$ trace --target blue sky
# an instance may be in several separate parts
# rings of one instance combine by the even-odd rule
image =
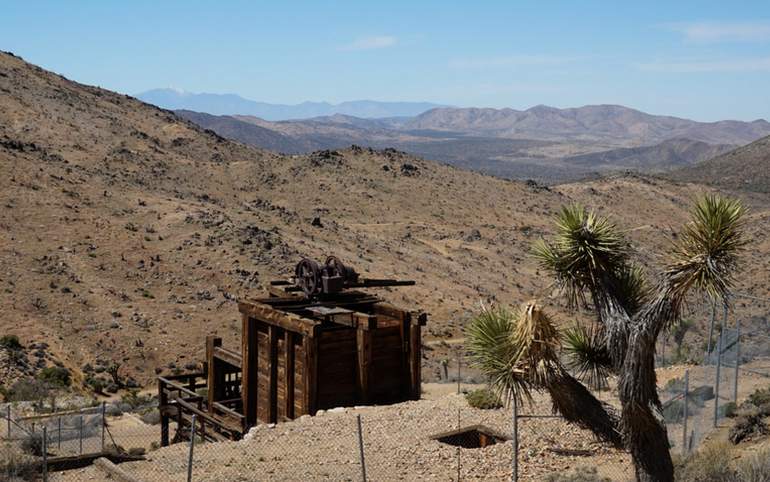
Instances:
[[[539,104],[567,107],[603,103],[622,104],[656,114],[670,114],[702,120],[770,118],[770,2],[713,2],[485,1],[463,2],[406,1],[220,2],[185,1],[3,1],[0,48],[78,81],[132,94],[153,88],[170,86],[194,92],[237,93],[253,100],[291,104],[306,100],[338,102],[359,99],[428,101],[455,105],[524,108]]]

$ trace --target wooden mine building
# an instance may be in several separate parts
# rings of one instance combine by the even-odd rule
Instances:
[[[206,360],[200,373],[165,376],[158,378],[162,446],[169,444],[169,421],[177,422],[176,440],[186,437],[194,414],[196,418],[196,432],[209,440],[239,439],[257,422],[275,423],[308,414],[313,415],[319,410],[342,406],[391,403],[419,398],[421,383],[421,328],[428,320],[425,314],[397,308],[361,289],[370,287],[412,285],[413,281],[359,279],[358,274],[331,256],[324,265],[305,259],[300,262],[291,281],[273,282],[268,296],[238,303],[242,319],[242,343],[239,351],[224,347],[221,338],[210,336],[206,338]]]

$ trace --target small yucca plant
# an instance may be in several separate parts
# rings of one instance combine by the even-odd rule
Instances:
[[[587,327],[581,324],[577,324],[563,331],[563,348],[567,355],[567,366],[575,371],[577,377],[588,385],[593,390],[603,390],[608,388],[608,379],[611,374],[612,366],[612,360],[604,342],[603,336],[598,327],[594,325]]]
[[[520,404],[524,401],[531,401],[532,390],[544,388],[560,366],[558,352],[560,345],[560,336],[553,323],[536,303],[527,303],[521,307],[513,310],[500,306],[482,309],[481,313],[471,322],[468,332],[471,363],[487,376],[490,387],[504,400],[512,400]]]
[[[714,195],[707,195],[698,201],[692,212],[692,220],[683,229],[674,245],[671,261],[666,273],[676,296],[682,297],[692,288],[704,293],[714,299],[720,299],[729,304],[729,291],[733,284],[739,254],[747,243],[744,233],[746,209],[738,199],[729,199]]]

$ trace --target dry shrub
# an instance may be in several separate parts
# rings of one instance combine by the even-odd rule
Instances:
[[[474,390],[466,394],[465,398],[471,407],[479,409],[498,409],[503,406],[502,402],[495,392],[487,388]]]
[[[569,473],[563,474],[558,473],[556,474],[550,474],[545,480],[548,482],[611,482],[611,479],[599,476],[595,467],[580,467]]]
[[[698,451],[676,464],[676,480],[679,482],[737,482],[740,480],[730,466],[732,447],[729,443],[723,442],[716,442],[705,445]]]
[[[18,446],[9,442],[0,442],[0,480],[7,480],[2,477],[6,476],[11,480],[35,480],[38,474],[37,458],[28,454],[23,452]]]
[[[765,413],[759,408],[752,405],[747,405],[742,407],[737,411],[734,423],[730,430],[729,439],[733,444],[738,444],[745,440],[750,439],[755,436],[760,436],[767,435],[769,431],[767,426],[763,419]]]
[[[770,482],[770,446],[768,446],[753,455],[742,460],[738,465],[737,470],[739,478],[742,482]]]

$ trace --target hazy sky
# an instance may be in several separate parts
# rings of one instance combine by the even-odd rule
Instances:
[[[538,104],[566,107],[602,103],[621,104],[658,114],[669,114],[704,120],[770,118],[770,1],[563,2],[545,1],[380,1],[249,2],[223,1],[3,1],[0,11],[0,48],[75,80],[131,94],[158,87],[174,87],[195,92],[231,93],[266,102],[295,103],[307,100],[338,102],[359,99],[430,101],[455,105],[525,108]]]

